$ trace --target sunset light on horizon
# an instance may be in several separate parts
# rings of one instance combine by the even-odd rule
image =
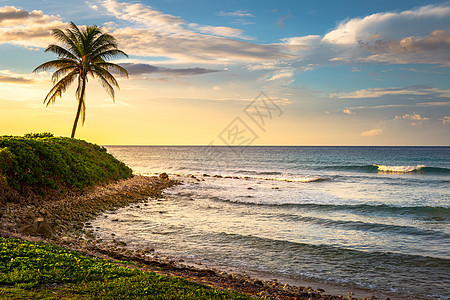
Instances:
[[[51,132],[57,136],[70,136],[77,107],[74,84],[53,105],[45,106],[44,99],[52,87],[51,71],[32,73],[37,66],[57,57],[44,51],[49,44],[57,43],[49,32],[54,28],[67,29],[71,21],[80,26],[96,24],[117,39],[119,48],[130,56],[111,61],[128,70],[129,78],[117,76],[118,86],[114,103],[95,78],[89,78],[86,95],[86,120],[84,126],[78,125],[76,138],[103,145],[227,145],[223,135],[229,128],[244,129],[253,134],[243,145],[275,145],[450,146],[450,1],[378,1],[371,3],[356,1],[220,1],[144,0],[139,1],[97,0],[63,2],[52,0],[1,0],[0,9],[0,135],[22,135],[32,132]],[[251,112],[252,106],[258,100],[265,105],[272,105],[259,122]]]

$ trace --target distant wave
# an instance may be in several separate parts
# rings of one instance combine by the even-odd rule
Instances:
[[[297,177],[293,178],[275,177],[255,177],[255,179],[264,180],[284,181],[289,182],[300,182],[304,183],[315,182],[323,181],[327,180],[327,178],[321,177]]]
[[[380,172],[401,173],[408,173],[422,170],[423,169],[427,167],[425,165],[409,166],[393,166],[377,165],[373,165],[376,166],[378,171]]]
[[[318,244],[318,245],[300,242],[281,240],[265,237],[260,237],[252,235],[246,235],[231,233],[221,232],[219,233],[213,233],[221,240],[230,240],[236,242],[238,241],[244,244],[259,245],[269,249],[283,249],[279,252],[301,253],[306,257],[311,256],[325,258],[329,261],[334,261],[340,263],[344,261],[354,260],[359,262],[357,265],[364,268],[365,264],[361,264],[361,260],[378,265],[384,265],[389,268],[397,266],[403,269],[408,266],[426,265],[429,270],[440,271],[441,275],[447,273],[446,267],[450,264],[448,259],[428,256],[406,254],[390,252],[368,251],[364,251],[353,249],[337,247],[332,245]]]
[[[445,233],[433,230],[420,229],[416,227],[409,226],[405,226],[389,224],[375,223],[356,221],[335,220],[323,218],[305,216],[301,216],[294,214],[281,214],[280,217],[289,221],[301,222],[308,223],[312,223],[332,228],[335,228],[336,226],[347,229],[363,231],[380,232],[394,232],[398,234],[411,235],[444,239],[450,239],[450,235]]]
[[[250,179],[259,180],[282,181],[287,182],[298,182],[303,183],[318,182],[328,180],[328,178],[315,176],[298,176],[294,175],[290,176],[270,177],[268,177],[271,175],[279,175],[277,174],[270,174],[266,173],[265,174],[269,175],[269,176],[265,177],[266,176],[257,176],[263,174],[264,174],[263,172],[260,173],[256,173],[255,175],[245,176],[230,176],[214,175],[210,175],[206,174],[202,176],[206,177],[204,176],[209,177],[235,179],[242,179],[246,180]],[[271,172],[274,173],[278,173],[276,172]]]
[[[415,206],[404,207],[384,205],[372,205],[362,204],[358,205],[340,204],[332,205],[334,204],[299,203],[277,203],[257,202],[237,200],[235,201],[227,200],[216,198],[212,198],[212,199],[244,205],[255,205],[284,207],[301,208],[323,211],[354,211],[360,213],[368,213],[370,214],[375,213],[392,214],[397,216],[404,215],[412,215],[436,221],[450,221],[450,207]]]
[[[274,171],[265,171],[261,172],[245,170],[240,170],[235,173],[242,174],[259,175],[282,175],[282,172]]]
[[[446,168],[436,167],[427,167],[426,165],[422,165],[402,166],[403,165],[395,166],[391,166],[383,165],[374,164],[370,165],[359,165],[337,166],[328,166],[324,168],[329,169],[346,170],[355,171],[368,172],[391,173],[421,173],[442,174],[450,174],[450,169]]]

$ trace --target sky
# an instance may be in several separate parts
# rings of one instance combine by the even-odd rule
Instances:
[[[37,66],[56,57],[43,51],[49,44],[57,43],[50,34],[52,28],[66,29],[71,21],[80,26],[96,24],[116,38],[119,46],[129,56],[112,61],[128,69],[129,78],[117,77],[120,86],[114,103],[95,79],[89,79],[86,102],[86,123],[78,125],[76,137],[103,145],[357,145],[367,146],[450,145],[450,1],[390,0],[365,1],[335,0],[304,1],[300,0],[257,1],[143,0],[138,1],[106,0],[70,1],[48,0],[0,0],[0,135],[21,135],[32,132],[50,132],[58,136],[70,136],[77,106],[74,86],[52,105],[45,107],[43,100],[51,88],[51,71],[32,73]]]

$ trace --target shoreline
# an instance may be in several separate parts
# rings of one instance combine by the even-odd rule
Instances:
[[[104,211],[111,210],[137,203],[146,203],[148,199],[160,197],[163,189],[181,183],[175,180],[150,177],[136,175],[132,178],[105,185],[105,184],[87,188],[83,193],[58,200],[33,203],[26,205],[7,203],[2,208],[0,218],[1,223],[0,236],[16,238],[32,241],[44,241],[73,250],[79,251],[85,255],[140,263],[143,269],[167,275],[181,277],[220,289],[230,289],[269,299],[294,299],[298,298],[329,299],[338,299],[347,298],[348,293],[342,291],[352,291],[354,296],[347,299],[359,299],[363,297],[369,299],[382,299],[387,296],[393,299],[409,299],[406,298],[337,285],[305,280],[299,280],[286,277],[274,279],[269,273],[265,275],[260,272],[250,272],[222,269],[217,265],[210,267],[183,258],[182,260],[158,254],[154,249],[130,249],[123,241],[117,241],[110,243],[94,238],[93,230],[89,228],[90,221]]]

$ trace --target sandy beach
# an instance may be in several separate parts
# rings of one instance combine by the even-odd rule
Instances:
[[[159,198],[165,188],[181,183],[180,181],[155,177],[135,176],[131,178],[106,185],[100,185],[86,189],[81,194],[69,196],[63,199],[53,201],[35,202],[31,201],[25,204],[19,204],[7,203],[2,205],[0,236],[17,238],[33,241],[44,241],[78,251],[86,255],[140,263],[140,269],[183,278],[217,288],[226,290],[230,289],[235,290],[266,299],[340,299],[344,298],[353,299],[385,299],[386,295],[360,290],[350,289],[344,286],[324,284],[309,281],[300,282],[289,278],[272,278],[262,273],[248,273],[244,270],[228,270],[214,266],[206,266],[194,261],[189,261],[179,257],[165,256],[156,249],[150,248],[140,249],[128,247],[125,242],[118,240],[107,242],[95,238],[93,229],[89,221],[103,211],[112,210],[129,205],[142,206],[153,205],[149,199]]]

